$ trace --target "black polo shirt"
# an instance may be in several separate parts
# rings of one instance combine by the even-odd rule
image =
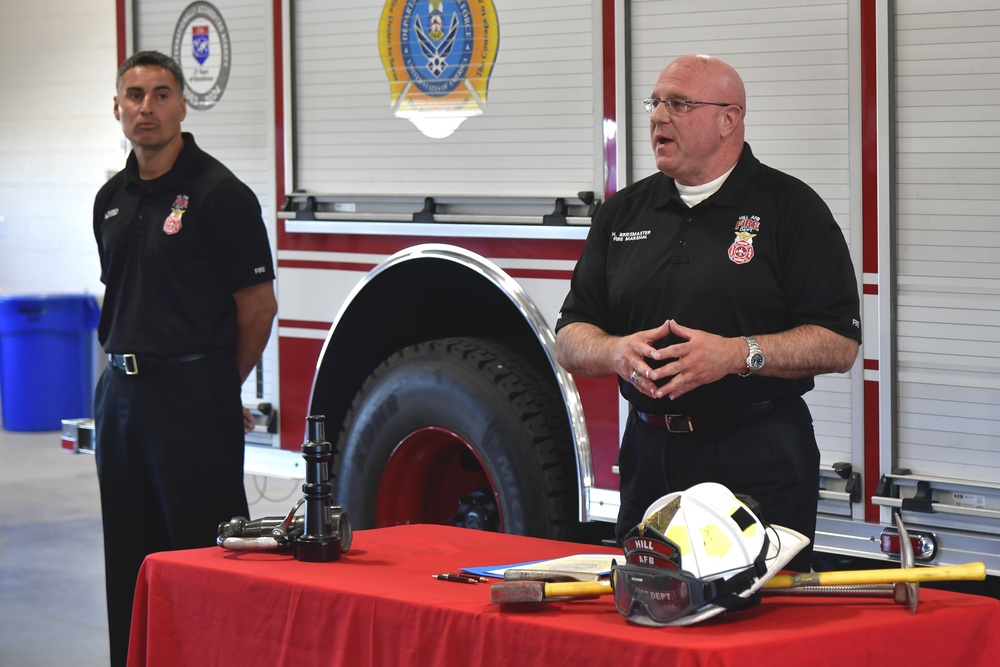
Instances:
[[[135,153],[130,154],[125,168],[102,187],[95,199],[94,227],[102,268],[101,280],[106,286],[98,333],[100,342],[107,352],[167,355],[196,353],[235,346],[237,328],[235,303],[231,295],[239,289],[274,279],[272,256],[257,196],[220,162],[198,148],[191,133],[183,133],[185,144],[172,169],[156,180],[140,180]]]
[[[803,324],[815,324],[856,340],[861,341],[859,293],[846,241],[826,203],[804,182],[760,163],[746,144],[739,162],[717,193],[692,208],[683,203],[673,180],[659,172],[628,187],[608,199],[596,215],[557,323],[557,329],[573,322],[588,322],[611,334],[622,335],[656,327],[671,318],[682,325],[728,337],[781,332]],[[638,392],[629,382],[618,380],[623,394],[638,410],[652,413],[718,415],[763,400],[800,396],[814,387],[813,378],[793,379],[731,375],[696,389],[674,401],[667,398],[655,400]],[[667,339],[656,345],[662,347],[680,341]]]

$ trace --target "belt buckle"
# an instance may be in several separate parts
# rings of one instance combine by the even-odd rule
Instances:
[[[664,423],[666,428],[669,432],[678,433],[694,432],[694,421],[692,417],[684,415],[665,415],[665,419]]]
[[[122,358],[125,374],[131,376],[140,374],[137,364],[137,360],[135,354],[123,354]]]

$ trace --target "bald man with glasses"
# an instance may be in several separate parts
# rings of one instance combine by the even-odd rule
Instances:
[[[721,482],[736,493],[750,495],[760,504],[762,519],[814,537],[820,456],[804,394],[813,388],[816,374],[850,371],[861,343],[860,304],[855,273],[843,234],[825,202],[805,182],[760,163],[745,140],[746,92],[737,70],[715,57],[687,54],[665,67],[644,105],[650,116],[650,140],[658,171],[611,196],[597,212],[556,326],[559,362],[570,372],[591,377],[617,375],[621,393],[631,407],[619,454],[621,505],[615,532],[618,539],[639,522],[648,505],[663,495],[707,481]],[[790,565],[794,570],[809,570],[812,550],[804,550]]]

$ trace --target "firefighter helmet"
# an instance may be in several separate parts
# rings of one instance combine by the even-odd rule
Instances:
[[[721,484],[705,483],[660,498],[649,507],[641,523],[626,535],[624,542],[626,562],[613,568],[612,581],[617,609],[631,622],[648,625],[687,625],[748,604],[766,580],[787,564],[809,541],[795,531],[776,526],[766,527],[749,506]]]

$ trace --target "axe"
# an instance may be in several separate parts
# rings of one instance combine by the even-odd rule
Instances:
[[[773,594],[784,595],[821,596],[882,597],[892,597],[895,603],[908,605],[911,614],[916,614],[919,597],[919,584],[914,582],[858,584],[848,585],[806,585],[787,588],[771,588],[764,591]],[[901,568],[910,568],[914,566],[914,553],[913,546],[900,514],[896,513],[894,518],[898,531],[901,548]]]
[[[919,595],[919,584],[914,582],[894,583],[893,593],[894,601],[898,604],[908,603],[911,614],[916,614]],[[907,530],[902,520],[900,513],[894,513],[894,520],[897,527],[901,549],[901,568],[913,567],[915,557],[912,543]]]
[[[910,567],[891,569],[855,570],[791,574],[778,574],[763,584],[763,588],[792,588],[802,586],[813,586],[912,583],[936,581],[985,580],[986,572],[984,562],[975,562],[956,566]]]
[[[911,614],[916,614],[919,600],[919,583],[911,582],[861,584],[847,585],[806,585],[787,588],[775,588],[765,589],[766,593],[782,595],[821,596],[878,597],[892,597],[895,603],[908,606]],[[901,548],[901,567],[906,568],[913,567],[915,561],[913,546],[900,515],[896,513],[894,518],[898,531]]]

